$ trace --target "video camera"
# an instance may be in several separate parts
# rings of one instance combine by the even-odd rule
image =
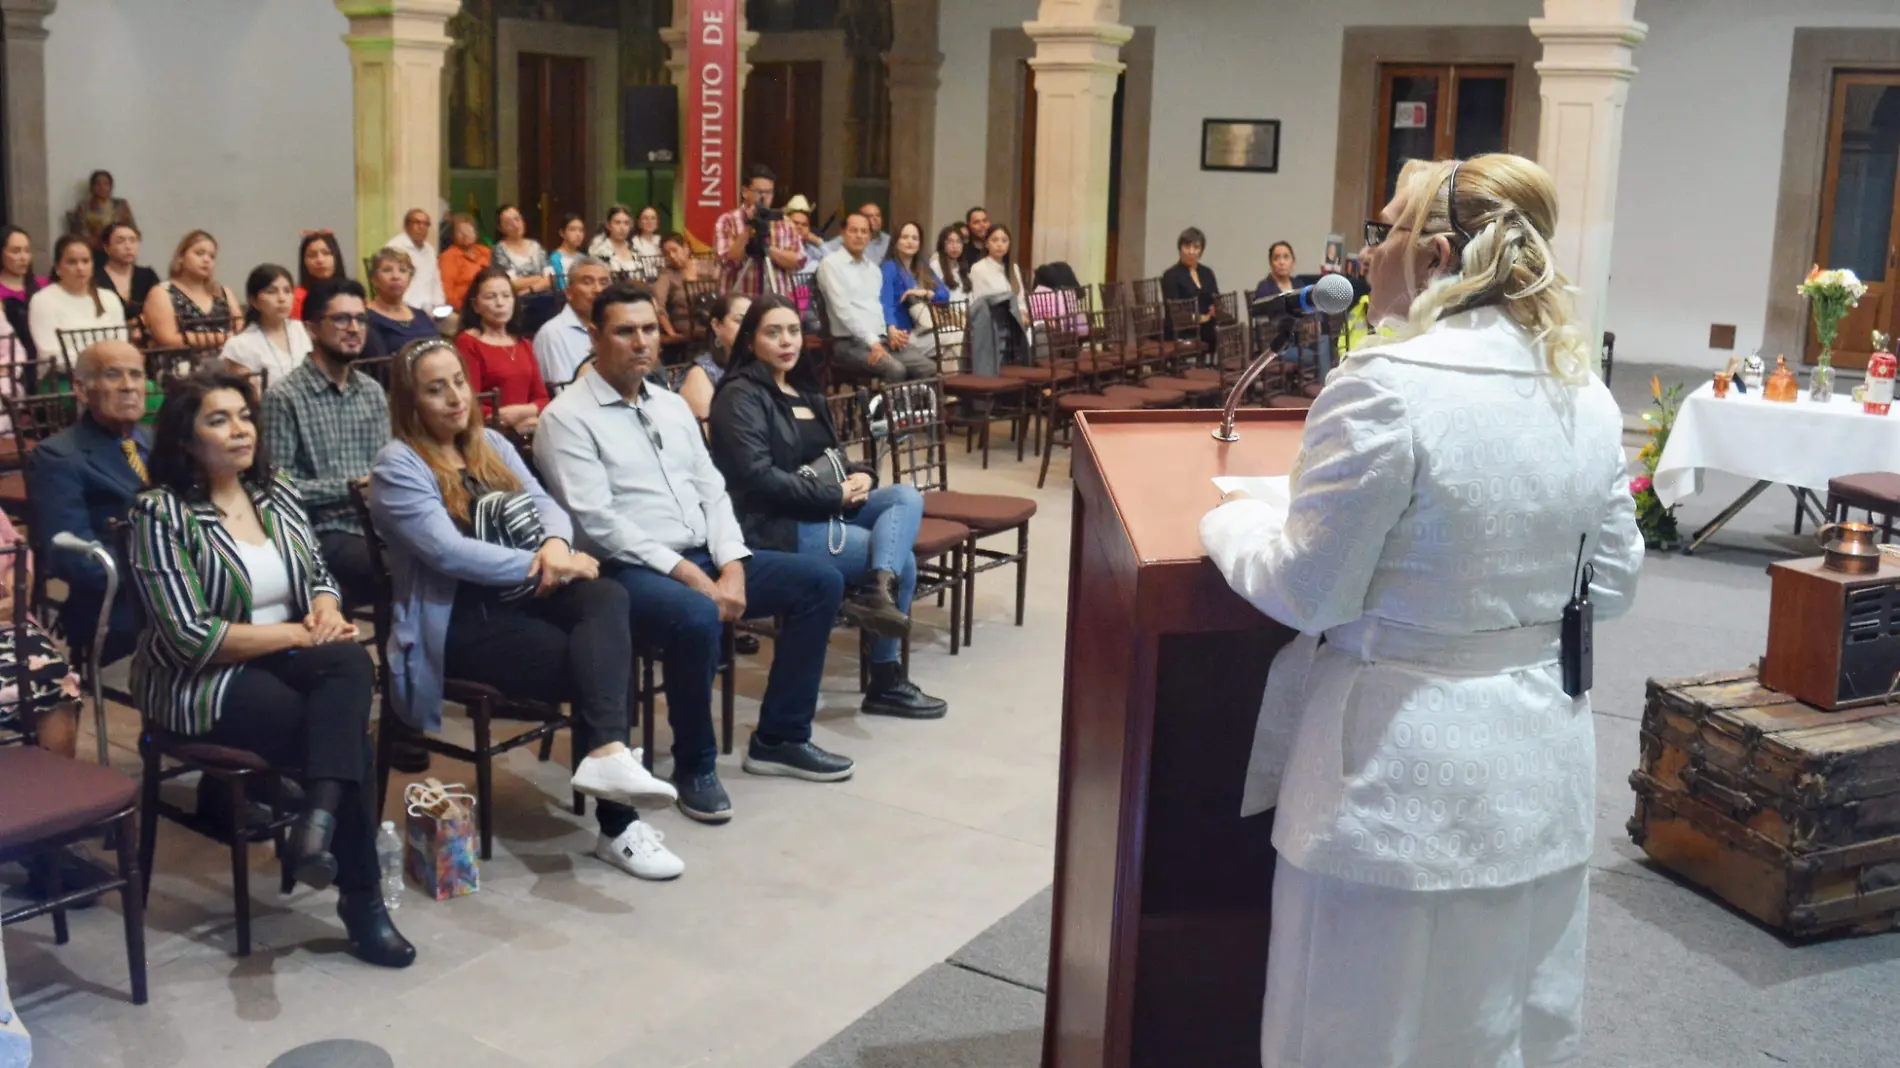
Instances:
[[[748,258],[762,260],[766,257],[767,250],[771,247],[771,225],[784,218],[784,212],[776,207],[761,206],[756,208],[749,222],[750,235],[744,252]]]

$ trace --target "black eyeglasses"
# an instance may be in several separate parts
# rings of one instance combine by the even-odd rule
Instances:
[[[369,320],[367,314],[360,313],[355,315],[339,313],[325,316],[323,321],[340,330],[352,328],[362,329],[367,327]]]
[[[1383,244],[1392,232],[1399,228],[1392,224],[1374,220],[1367,220],[1364,224],[1364,237],[1365,247],[1370,248]]]
[[[656,451],[663,451],[664,445],[663,438],[658,428],[640,405],[631,405],[643,429]]]

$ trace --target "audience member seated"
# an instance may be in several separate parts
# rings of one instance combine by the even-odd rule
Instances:
[[[909,611],[917,577],[912,549],[923,515],[923,496],[908,484],[877,488],[875,470],[846,459],[829,415],[823,389],[805,349],[798,311],[791,299],[769,294],[753,304],[739,330],[729,371],[719,386],[709,426],[713,458],[726,483],[748,547],[790,553],[837,570],[845,582],[864,587],[844,604],[845,617],[873,635],[869,689],[861,708],[866,713],[922,719],[942,717],[948,705],[923,693],[907,679],[900,641],[910,633]]]
[[[930,304],[948,301],[949,293],[928,267],[922,243],[922,231],[919,223],[909,222],[900,226],[889,253],[881,265],[882,279],[881,299],[888,338],[894,348],[914,347],[928,359],[935,353],[934,328]],[[931,373],[937,373],[934,360]]]
[[[671,353],[684,347],[692,340],[694,311],[687,283],[699,280],[699,262],[692,257],[687,240],[683,235],[675,233],[667,236],[662,245],[662,254],[665,264],[652,285],[656,305],[661,311],[660,322],[664,347]]]
[[[493,390],[499,392],[497,417],[503,425],[523,436],[533,435],[540,413],[550,400],[531,342],[519,335],[519,306],[508,276],[492,266],[473,282],[461,318],[463,328],[453,344],[465,360],[468,383],[476,395]]]
[[[587,239],[586,223],[580,215],[570,213],[563,218],[559,232],[561,245],[549,254],[549,260],[553,291],[565,291],[568,269],[575,263],[588,256],[585,247]]]
[[[411,272],[408,288],[401,296],[402,302],[432,318],[446,304],[438,266],[438,253],[431,237],[432,220],[428,212],[420,208],[413,208],[404,216],[403,231],[389,240],[383,248],[404,252],[408,259]]]
[[[540,243],[526,236],[525,220],[520,210],[512,205],[504,205],[497,213],[498,238],[492,250],[491,267],[503,271],[517,294],[526,295],[547,292],[551,287],[551,269],[546,251]]]
[[[405,303],[404,294],[414,290],[413,274],[414,262],[404,250],[385,247],[371,257],[369,282],[371,299],[368,305],[369,331],[365,353],[373,358],[391,356],[413,341],[441,338],[441,333],[433,314]]]
[[[730,365],[732,349],[741,325],[753,301],[740,293],[718,296],[707,310],[709,324],[707,345],[694,358],[692,365],[682,380],[678,391],[698,421],[704,423],[709,419],[715,393]]]
[[[988,213],[982,206],[970,208],[966,213],[962,235],[964,242],[964,251],[962,256],[966,275],[987,253],[987,240],[992,224]]]
[[[571,549],[572,525],[504,438],[485,428],[460,356],[446,340],[419,342],[399,354],[392,368],[390,398],[394,438],[379,454],[371,472],[373,518],[388,543],[394,594],[393,630],[388,651],[394,706],[408,728],[439,732],[443,683],[449,677],[492,685],[513,697],[572,703],[577,720],[575,744],[588,749],[572,780],[573,789],[598,799],[596,856],[641,879],[671,879],[683,871],[682,862],[662,845],[662,834],[639,820],[634,805],[671,804],[678,791],[645,771],[639,749],[630,749],[628,700],[632,663],[629,607],[624,586],[601,575],[597,560]]]
[[[656,274],[655,264],[662,255],[663,235],[661,231],[661,215],[656,207],[649,205],[641,209],[635,219],[634,229],[629,238],[630,251],[636,256],[639,264],[635,275],[642,281],[651,283]]]
[[[442,286],[444,303],[451,307],[460,307],[464,302],[468,286],[475,276],[491,264],[492,250],[480,243],[478,230],[474,218],[458,213],[450,216],[451,245],[443,250],[438,262],[438,271]]]
[[[1195,300],[1199,320],[1203,327],[1201,340],[1211,349],[1214,342],[1213,320],[1220,292],[1215,273],[1200,260],[1205,248],[1205,235],[1197,227],[1187,227],[1176,240],[1180,260],[1162,273],[1160,280],[1163,299],[1167,301]],[[1171,317],[1166,322],[1167,336],[1171,338],[1176,334]]]
[[[59,331],[117,328],[120,337],[125,335],[125,310],[116,292],[98,287],[94,277],[92,250],[85,237],[75,234],[61,235],[54,245],[55,284],[39,289],[28,302],[29,328],[37,350],[44,354],[77,355],[64,353],[59,337]]]
[[[89,178],[89,196],[78,204],[72,214],[79,227],[74,232],[85,239],[93,247],[102,248],[106,245],[106,230],[114,224],[134,225],[134,216],[128,202],[113,195],[115,182],[111,172],[102,169],[93,171]]]
[[[612,275],[633,275],[638,272],[639,260],[631,242],[635,219],[632,210],[624,204],[615,204],[610,207],[600,230],[588,247],[588,253],[605,264]]]
[[[594,370],[557,397],[544,412],[536,444],[536,463],[577,526],[579,545],[628,589],[634,640],[661,649],[680,810],[693,819],[717,823],[731,819],[732,805],[718,777],[710,695],[725,624],[744,618],[777,617],[780,625],[768,684],[742,767],[749,773],[836,782],[852,775],[853,761],[826,751],[809,740],[831,630],[843,598],[843,581],[835,568],[788,553],[748,549],[697,421],[680,398],[647,382],[659,354],[658,316],[649,292],[619,284],[602,293],[590,313],[598,342]]]
[[[883,231],[883,220],[881,207],[874,202],[867,202],[861,206],[858,213],[866,219],[871,235],[866,248],[865,257],[880,266],[888,254],[891,239],[891,235]],[[827,255],[843,247],[843,233],[826,242],[824,247]]]
[[[831,357],[834,365],[853,375],[892,382],[931,377],[936,373],[934,360],[904,332],[892,333],[886,326],[883,298],[884,274],[865,254],[871,231],[865,216],[854,213],[846,219],[843,247],[827,256],[819,267],[816,280],[824,297],[834,343]]]
[[[311,353],[313,346],[303,323],[290,313],[295,297],[291,276],[286,268],[273,264],[263,264],[253,269],[246,281],[246,327],[226,343],[221,358],[234,369],[248,374],[265,373],[265,387],[285,380]]]
[[[1019,323],[1027,328],[1029,322],[1027,304],[1020,270],[1012,261],[1012,243],[1010,231],[1003,224],[988,225],[983,241],[984,255],[969,269],[971,303],[1005,298]]]
[[[32,268],[33,252],[32,241],[26,231],[16,226],[0,227],[0,306],[15,335],[29,346],[29,356],[37,356],[29,324],[28,303],[37,292],[48,284],[48,279],[34,274]],[[59,355],[56,350],[45,355],[49,357]]]
[[[1032,275],[1032,293],[1052,293],[1060,296],[1045,299],[1050,303],[1035,302],[1031,316],[1052,314],[1061,318],[1075,334],[1085,337],[1089,334],[1088,316],[1077,295],[1082,287],[1071,266],[1065,261],[1056,261],[1036,267]],[[1039,330],[1045,329],[1041,321],[1033,325]]]
[[[161,283],[156,271],[137,262],[142,250],[142,236],[138,228],[130,223],[111,223],[105,229],[102,242],[103,254],[95,262],[95,283],[116,293],[130,317],[141,312],[151,291]]]
[[[202,347],[221,348],[226,338],[221,334],[193,330],[189,339],[180,324],[194,320],[215,320],[229,323],[231,331],[238,328],[237,302],[231,291],[216,280],[218,246],[214,237],[204,230],[192,230],[181,239],[172,257],[167,280],[151,291],[144,305],[143,320],[148,341],[158,348]]]
[[[270,454],[300,497],[329,568],[337,581],[344,613],[351,614],[373,602],[376,578],[359,518],[349,496],[349,483],[366,476],[377,453],[390,438],[385,392],[377,382],[350,365],[362,355],[368,328],[362,286],[346,278],[317,286],[305,300],[304,323],[314,347],[310,357],[281,380],[273,379],[264,400],[264,429]]]
[[[318,890],[337,886],[339,912],[353,953],[370,964],[402,968],[413,962],[416,950],[394,927],[382,901],[371,796],[372,754],[367,730],[375,677],[372,661],[339,608],[337,589],[294,486],[270,469],[268,450],[259,440],[249,379],[214,365],[174,384],[160,413],[153,457],[153,491],[141,495],[132,514],[132,578],[148,622],[134,659],[133,687],[144,715],[171,732],[256,753],[276,766],[299,769],[307,806],[288,836],[287,860],[298,880]],[[328,305],[330,300],[321,286],[310,299]]]
[[[301,320],[303,305],[308,292],[314,285],[348,277],[343,267],[340,245],[331,230],[324,229],[303,233],[298,254],[298,283],[294,293],[292,316]]]
[[[792,288],[792,276],[806,267],[795,226],[783,218],[755,223],[757,213],[770,209],[777,180],[771,168],[756,163],[748,169],[741,205],[718,218],[715,228],[715,250],[721,265],[720,291],[756,296],[764,292],[788,293]]]
[[[827,253],[823,243],[811,229],[810,218],[813,209],[808,199],[802,194],[796,194],[785,204],[784,216],[793,226],[798,238],[800,252],[804,257],[806,270],[814,269]]]
[[[960,227],[954,223],[941,228],[929,264],[930,272],[946,290],[950,302],[967,301],[969,293],[968,272],[964,259],[965,242]]]
[[[135,496],[147,486],[152,437],[140,423],[146,409],[147,384],[143,354],[127,342],[109,339],[87,347],[74,364],[75,386],[85,411],[72,426],[41,442],[29,455],[25,471],[30,509],[29,528],[45,574],[66,584],[67,595],[59,616],[59,627],[73,647],[90,647],[104,603],[106,575],[90,558],[50,549],[53,536],[63,532],[113,548],[112,522],[124,518]],[[110,610],[107,637],[99,662],[112,663],[131,653],[139,628],[128,586],[122,585]]]
[[[541,375],[545,383],[561,384],[573,381],[585,361],[593,354],[594,344],[589,328],[590,316],[596,297],[608,286],[610,277],[607,266],[594,259],[577,262],[569,269],[566,293],[566,307],[536,331],[532,348]]]
[[[1270,248],[1270,272],[1256,287],[1254,299],[1258,300],[1297,289],[1299,285],[1294,276],[1296,261],[1293,247],[1287,241],[1276,241]]]

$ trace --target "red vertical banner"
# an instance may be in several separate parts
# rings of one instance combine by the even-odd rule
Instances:
[[[690,238],[700,246],[710,246],[714,241],[717,218],[737,205],[738,138],[740,107],[738,92],[736,0],[691,0],[687,27],[688,43],[684,144],[680,181],[685,192],[685,227]]]

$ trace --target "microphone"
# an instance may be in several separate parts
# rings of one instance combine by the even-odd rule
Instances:
[[[1253,302],[1251,311],[1254,317],[1300,316],[1316,311],[1329,315],[1343,314],[1351,307],[1354,299],[1354,289],[1350,279],[1339,273],[1329,273],[1313,284],[1267,297]]]

